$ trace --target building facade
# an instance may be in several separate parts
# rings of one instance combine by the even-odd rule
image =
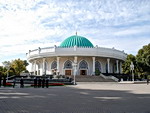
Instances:
[[[32,64],[32,69],[31,69],[34,75],[53,74],[55,73],[63,75],[89,75],[94,75],[97,73],[122,73],[122,64],[125,60],[127,56],[124,52],[125,51],[120,51],[113,48],[105,48],[96,46],[94,47],[92,43],[86,38],[81,36],[80,36],[76,35],[70,37],[66,39],[58,46],[44,48],[40,48],[33,50],[29,50],[28,54],[27,52],[27,57],[28,61]]]

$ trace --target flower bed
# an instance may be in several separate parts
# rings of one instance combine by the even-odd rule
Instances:
[[[62,83],[50,83],[49,86],[64,86],[64,84]]]
[[[7,86],[14,86],[12,84],[7,82],[6,85]]]
[[[50,83],[49,86],[64,86],[64,84],[62,83]],[[31,84],[31,86],[36,86],[34,85],[36,84]],[[36,85],[37,87],[38,85],[39,84]],[[41,85],[42,87],[42,84]],[[46,84],[45,85],[46,87]]]

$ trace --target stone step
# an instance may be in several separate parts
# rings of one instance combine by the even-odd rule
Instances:
[[[77,75],[76,78],[76,82],[116,82],[114,80],[110,79],[106,79],[100,76],[96,76],[84,75]],[[72,77],[73,79],[73,76]]]

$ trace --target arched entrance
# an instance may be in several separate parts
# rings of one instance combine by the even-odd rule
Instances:
[[[67,60],[64,64],[65,75],[70,75],[68,76],[72,75],[72,62],[69,60]]]
[[[96,61],[95,64],[95,75],[100,75],[101,71],[101,65],[99,61]]]
[[[51,70],[52,74],[56,75],[57,66],[57,62],[55,61],[53,61],[51,65]]]
[[[88,65],[86,61],[84,60],[82,60],[79,65],[80,73],[80,75],[87,75]]]
[[[87,75],[87,70],[80,70],[80,75]]]

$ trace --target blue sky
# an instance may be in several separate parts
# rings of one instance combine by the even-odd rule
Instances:
[[[39,47],[47,47],[57,45],[57,46],[66,38],[72,35],[75,35],[77,29],[78,34],[87,38],[95,45],[102,47],[115,48],[121,50],[123,50],[127,53],[136,55],[137,51],[144,45],[150,44],[150,0],[0,0],[0,62],[6,61],[10,61],[19,58],[26,59],[26,53],[30,50],[35,49]]]

